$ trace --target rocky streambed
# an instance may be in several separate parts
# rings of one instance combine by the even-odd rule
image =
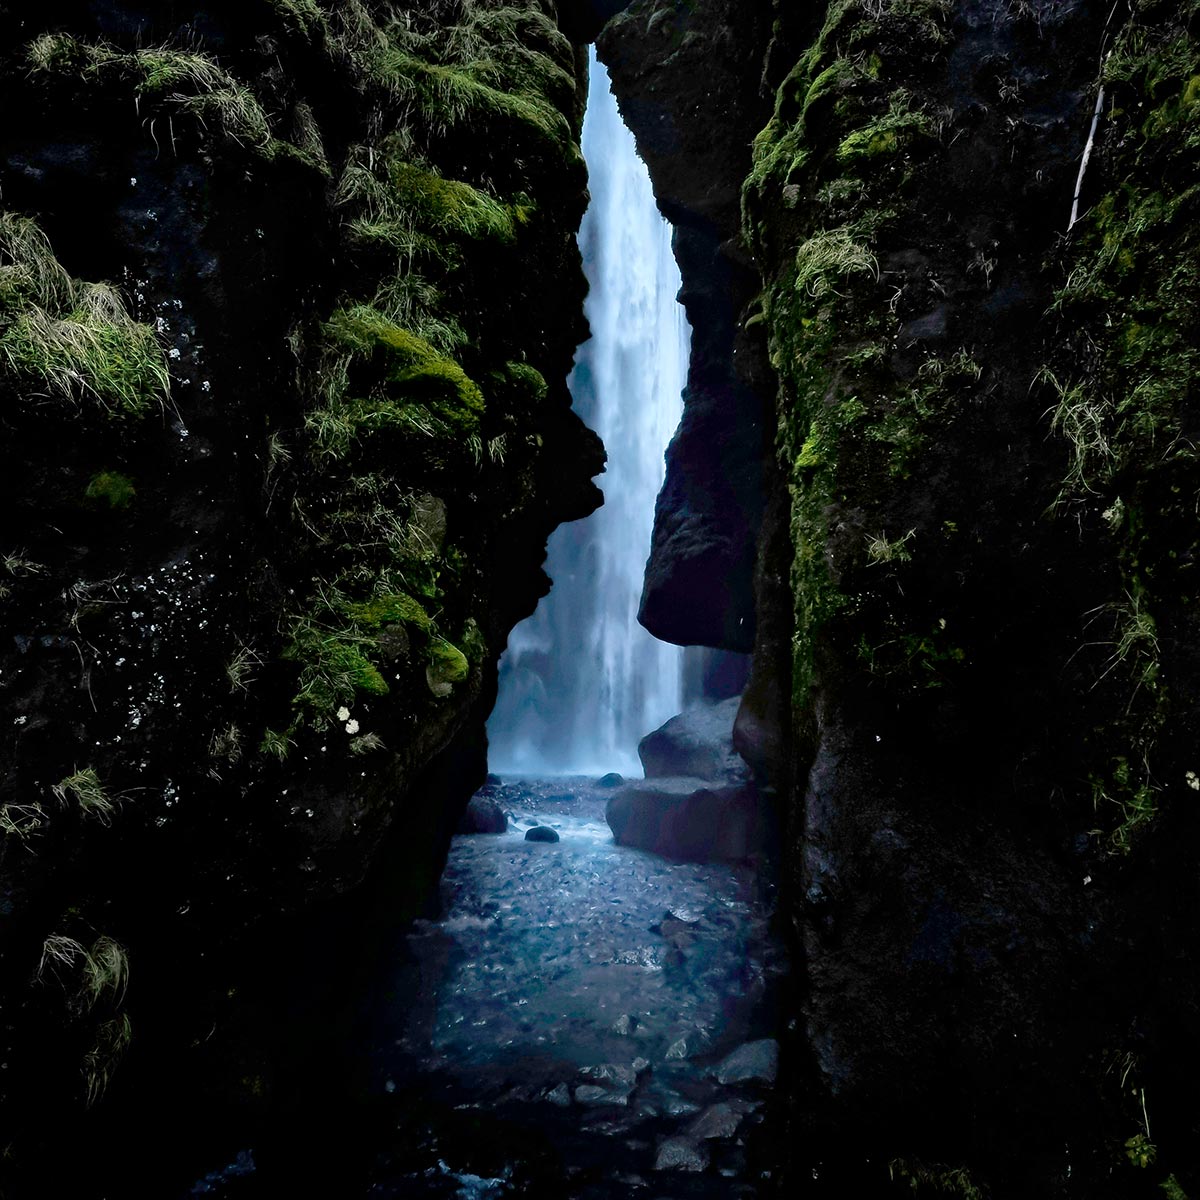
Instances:
[[[611,791],[590,780],[492,782],[481,794],[507,816],[505,832],[456,836],[443,877],[440,916],[418,922],[400,943],[363,1017],[363,1116],[345,1145],[344,1194],[378,1197],[476,1197],[757,1196],[771,1189],[778,1149],[772,1133],[781,955],[770,934],[771,887],[752,866],[672,861],[614,843],[603,812]],[[192,1194],[260,1195],[275,1173],[271,1151],[250,1150],[197,1185]],[[557,832],[558,842],[526,839],[534,828]]]

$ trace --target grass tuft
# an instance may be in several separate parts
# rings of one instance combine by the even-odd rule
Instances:
[[[104,826],[110,825],[116,808],[116,803],[107,792],[94,769],[86,768],[75,772],[51,787],[52,792],[63,805],[75,804],[84,818],[94,819]]]
[[[94,398],[110,415],[142,417],[155,402],[165,403],[169,396],[169,377],[166,360],[152,328],[133,320],[118,292],[108,284],[79,282],[71,278],[56,260],[44,234],[30,219],[8,213],[0,214],[0,368],[44,388],[44,394],[65,399]]]

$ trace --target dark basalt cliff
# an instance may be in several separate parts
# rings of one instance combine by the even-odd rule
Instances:
[[[11,1196],[113,1194],[135,1149],[150,1193],[225,1129],[288,1128],[292,1142],[343,1137],[356,1119],[344,1044],[374,947],[427,900],[460,808],[482,774],[498,650],[546,586],[540,565],[548,531],[594,506],[601,448],[571,414],[563,382],[583,328],[576,230],[587,184],[578,149],[582,41],[595,36],[676,237],[694,343],[684,420],[669,452],[641,618],[667,640],[755,653],[734,740],[781,806],[782,921],[796,964],[782,1076],[790,1110],[788,1194],[1126,1197],[1200,1194],[1200,1115],[1191,1072],[1200,1044],[1198,826],[1197,430],[1200,5],[1153,0],[763,0],[661,0],[177,3],[0,3],[0,613],[0,772],[0,1147]]]
[[[671,456],[647,582],[647,615],[692,558],[675,533],[695,517],[691,490],[721,460],[721,489],[753,476],[743,413],[771,412],[756,582],[759,630],[752,679],[739,721],[740,748],[786,795],[785,913],[797,950],[796,1177],[877,1195],[894,1188],[969,1196],[1195,1194],[1198,1109],[1188,1085],[1197,1036],[1194,735],[1197,720],[1194,419],[1197,65],[1194,5],[846,0],[773,9],[646,2],[631,5],[600,38],[665,211],[685,227],[710,219],[729,237],[728,187],[742,179],[742,235],[762,290],[747,304],[746,264],[728,241],[724,299],[740,319],[731,329],[719,303],[697,304],[696,264],[681,233],[680,257],[701,353],[732,338],[736,374],[759,398],[693,396]],[[690,431],[705,423],[737,432],[728,456]],[[1100,113],[1072,228],[1073,196],[1094,112]],[[765,102],[768,109],[750,148],[740,132]],[[720,590],[746,570],[711,570]]]
[[[550,530],[595,508],[602,448],[571,412],[564,382],[581,336],[583,281],[574,237],[587,197],[578,138],[583,102],[582,54],[556,28],[553,4],[202,3],[165,5],[64,3],[0,5],[0,371],[2,804],[0,1126],[16,1194],[87,1194],[110,1187],[137,1130],[139,1177],[155,1195],[155,1154],[181,1170],[188,1142],[227,1120],[304,1119],[329,1136],[313,1105],[336,1111],[340,1011],[378,925],[419,911],[436,880],[458,809],[485,773],[483,722],[495,695],[495,662],[509,631],[547,588],[540,566]],[[388,912],[373,908],[372,880],[391,880]]]

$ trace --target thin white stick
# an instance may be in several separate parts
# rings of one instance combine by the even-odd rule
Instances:
[[[1079,203],[1085,174],[1092,151],[1099,119],[1102,109],[1105,92],[1104,86],[1100,85],[1098,92],[1095,107],[1088,137],[1083,154],[1077,179],[1068,229],[1069,234],[1078,219]]]

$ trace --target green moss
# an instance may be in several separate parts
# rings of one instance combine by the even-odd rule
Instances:
[[[356,623],[369,628],[376,629],[388,624],[399,623],[411,624],[422,630],[429,630],[431,622],[428,615],[418,601],[402,593],[393,593],[375,597],[368,601],[360,603],[348,603],[343,608],[346,616]]]
[[[463,451],[468,438],[477,437],[485,405],[481,391],[456,362],[440,354],[427,341],[387,321],[379,312],[365,305],[336,311],[322,329],[327,340],[348,354],[323,406],[309,413],[305,423],[322,454],[343,456],[354,441],[373,432],[390,430],[436,441],[448,451]]]
[[[443,135],[455,131],[487,127],[501,133],[504,124],[522,129],[536,136],[541,143],[558,151],[571,145],[570,128],[560,112],[535,93],[506,92],[486,82],[487,68],[475,63],[460,67],[428,62],[404,50],[390,49],[378,55],[372,66],[372,78],[410,108],[426,127]]]
[[[94,475],[89,481],[85,490],[85,495],[88,499],[102,503],[106,503],[111,510],[123,510],[129,507],[137,493],[131,479],[122,473],[113,471],[103,471]]]
[[[469,619],[464,627],[464,631],[460,640],[464,653],[471,664],[479,664],[486,658],[488,651],[488,645],[482,631],[474,619]]]
[[[844,165],[851,166],[861,165],[866,167],[874,160],[907,150],[918,139],[932,137],[931,123],[926,115],[908,108],[909,98],[904,92],[892,96],[890,109],[886,114],[857,129],[842,140],[837,151],[837,160]]]
[[[426,679],[431,692],[436,696],[443,697],[450,695],[454,684],[461,682],[468,678],[470,671],[470,665],[466,656],[453,644],[443,639],[434,637],[430,640],[429,651],[429,660],[426,670]]]
[[[924,101],[909,90],[946,46],[945,28],[950,6],[942,0],[904,0],[880,6],[837,0],[827,7],[824,26],[777,92],[772,120],[754,141],[752,170],[743,188],[743,225],[748,242],[760,262],[782,264],[767,282],[762,318],[768,329],[770,361],[780,376],[777,451],[789,485],[793,555],[789,579],[795,603],[792,666],[794,712],[802,716],[810,700],[816,646],[825,631],[852,620],[864,597],[843,592],[842,578],[854,565],[831,545],[830,513],[850,496],[864,498],[863,478],[903,480],[914,470],[933,430],[953,413],[958,394],[975,387],[979,375],[930,359],[914,381],[896,380],[889,365],[899,324],[878,284],[877,250],[896,222],[896,202],[934,149],[935,139]],[[955,651],[925,636],[897,631],[891,640],[898,671],[926,683]],[[864,501],[864,514],[886,493]],[[886,514],[878,513],[878,528],[887,528]]]
[[[380,696],[387,694],[390,688],[365,652],[365,641],[352,630],[326,628],[315,624],[311,619],[301,618],[294,623],[289,643],[283,654],[283,659],[300,664],[299,684],[293,703],[299,709],[306,710],[319,722],[326,720],[340,706],[351,704],[357,695]]]

